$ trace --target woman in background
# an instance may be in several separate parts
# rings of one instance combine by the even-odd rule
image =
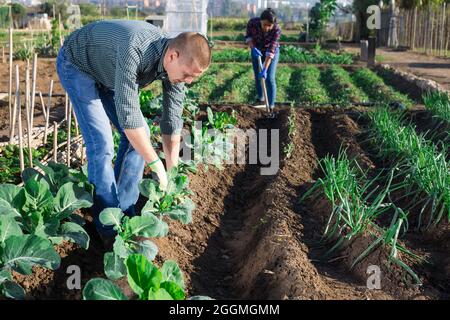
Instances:
[[[250,19],[247,25],[245,40],[251,50],[252,63],[254,72],[257,92],[258,97],[256,103],[259,105],[264,103],[263,91],[262,90],[261,79],[265,79],[267,91],[268,101],[270,112],[269,117],[275,117],[274,110],[276,94],[276,84],[275,75],[279,57],[279,41],[281,33],[281,29],[277,23],[277,18],[275,13],[270,7],[262,12],[260,17]],[[263,65],[262,70],[259,69],[258,57],[261,57]]]

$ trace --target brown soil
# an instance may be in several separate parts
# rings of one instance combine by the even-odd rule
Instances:
[[[397,268],[384,268],[387,250],[377,249],[368,258],[351,270],[348,265],[374,240],[370,236],[364,235],[348,243],[332,258],[324,260],[323,253],[330,248],[319,241],[330,212],[330,204],[323,198],[316,201],[308,200],[299,206],[298,200],[320,175],[318,160],[327,154],[336,155],[341,144],[345,145],[348,154],[369,171],[376,170],[376,165],[357,138],[360,129],[352,114],[333,110],[295,111],[297,130],[293,137],[288,137],[287,126],[288,109],[281,110],[276,120],[263,119],[263,111],[247,107],[216,106],[214,110],[229,110],[233,107],[237,112],[239,129],[280,129],[280,155],[283,159],[276,175],[264,176],[260,174],[261,164],[227,165],[224,170],[200,168],[197,174],[189,176],[196,208],[193,213],[193,223],[188,225],[170,221],[170,231],[167,237],[155,240],[159,250],[156,263],[173,258],[184,272],[189,295],[199,294],[224,299],[435,299],[448,297],[448,286],[439,285],[436,280],[449,278],[448,256],[440,256],[446,264],[440,264],[437,270],[418,267],[419,276],[425,281],[423,287],[411,287],[403,282],[404,273]],[[93,277],[103,277],[103,251],[90,223],[87,230],[92,236],[90,250],[84,251],[69,243],[58,247],[63,256],[61,268],[55,272],[45,271],[33,279],[21,279],[22,285],[28,280],[27,291],[34,299],[80,299],[81,290],[67,290],[67,266],[74,264],[81,266],[82,276],[82,286]],[[382,290],[369,290],[366,286],[368,264],[382,265]],[[412,236],[405,240],[405,245],[417,253],[431,253],[422,246],[415,247],[421,239],[421,235],[412,233],[417,239]],[[294,143],[294,151],[290,159],[284,159],[282,152],[284,146],[290,142]],[[126,287],[125,281],[121,281],[119,285]],[[437,254],[444,254],[440,248]]]
[[[450,90],[450,79],[449,75],[450,67],[450,59],[440,58],[423,54],[406,51],[396,51],[386,48],[377,48],[376,54],[381,56],[384,58],[381,63],[390,65],[396,68],[416,75],[428,79],[433,80],[443,86],[446,90]],[[360,51],[359,47],[354,44],[346,44],[344,46],[347,52],[359,53]]]

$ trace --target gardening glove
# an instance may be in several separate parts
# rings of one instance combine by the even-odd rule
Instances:
[[[265,68],[263,68],[259,74],[259,77],[265,79],[267,78],[267,69]]]
[[[253,47],[251,51],[251,55],[254,57],[258,57],[258,56],[262,57],[263,56],[260,50],[254,47]]]
[[[167,187],[168,183],[168,179],[166,171],[162,162],[159,158],[158,159],[154,161],[149,164],[150,169],[157,175],[159,182],[159,188],[163,191],[165,191]]]

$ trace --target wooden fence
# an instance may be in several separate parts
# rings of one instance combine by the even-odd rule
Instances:
[[[411,50],[442,56],[446,56],[450,54],[449,50],[450,30],[450,5],[444,4],[440,6],[430,6],[417,9],[401,9],[397,18],[398,40],[399,47],[405,47]],[[381,20],[382,26],[378,33],[379,41],[379,45],[384,46],[388,45],[389,23],[389,12],[383,10]]]

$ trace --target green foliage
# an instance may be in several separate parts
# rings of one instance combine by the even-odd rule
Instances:
[[[240,31],[245,30],[247,26],[248,20],[247,18],[232,18],[214,17],[212,20],[208,18],[208,30],[210,30],[211,26],[211,22],[213,25],[213,30],[216,31],[230,31],[228,30]]]
[[[13,56],[15,60],[20,60],[24,61],[28,60],[32,61],[35,50],[35,47],[33,43],[28,43],[24,42],[19,48],[15,48]]]
[[[311,22],[310,24],[311,32],[316,38],[322,41],[327,25],[329,21],[333,15],[337,7],[336,0],[320,0],[320,2],[317,2],[310,12]]]
[[[332,100],[332,102],[338,103],[345,106],[356,102],[368,102],[368,98],[363,92],[353,85],[351,78],[348,72],[339,66],[330,66],[322,72],[321,82],[327,89],[328,94]]]
[[[214,50],[212,54],[212,61],[215,62],[249,62],[250,60],[250,51],[246,49],[240,48],[230,48],[228,49],[218,50]]]
[[[322,242],[331,243],[331,247],[325,255],[326,256],[341,248],[343,244],[357,237],[365,235],[374,240],[354,260],[351,266],[352,268],[369,255],[372,251],[381,246],[392,249],[388,261],[397,264],[408,272],[420,285],[420,280],[410,267],[403,262],[398,255],[399,250],[414,259],[421,259],[398,243],[398,235],[407,220],[407,215],[392,203],[388,201],[391,190],[396,190],[392,186],[394,171],[391,171],[386,187],[380,190],[380,186],[377,184],[378,176],[369,181],[366,175],[359,167],[355,160],[350,160],[345,151],[341,150],[337,158],[327,156],[321,160],[319,164],[324,176],[318,179],[315,185],[304,194],[300,200],[302,202],[311,196],[313,202],[317,201],[320,196],[325,195],[332,207],[324,232]],[[390,227],[386,229],[378,226],[375,221],[382,216],[386,218],[393,211]]]
[[[64,239],[72,241],[87,249],[89,242],[89,237],[79,224],[75,223],[80,221],[79,217],[75,217],[74,211],[81,208],[86,208],[92,206],[92,196],[87,192],[77,185],[71,182],[64,184],[54,196],[50,190],[50,186],[45,179],[39,179],[36,176],[27,180],[22,188],[7,184],[0,185],[0,198],[2,205],[3,214],[12,216],[18,220],[22,229],[26,233],[36,235],[49,240],[53,243],[57,244],[61,243]]]
[[[244,33],[238,33],[240,34],[229,35],[225,35],[213,36],[211,40],[220,41],[245,41],[245,37]],[[291,35],[281,34],[279,42],[297,42],[299,41],[299,37],[294,35]]]
[[[352,64],[354,59],[354,55],[350,53],[335,53],[328,50],[324,50],[317,46],[314,50],[310,51],[291,45],[287,45],[285,46],[281,46],[280,51],[280,57],[279,62],[284,63],[300,63],[323,64]],[[249,50],[241,48],[231,48],[215,51],[213,52],[212,62],[250,62],[251,59]]]
[[[212,109],[209,107],[207,107],[208,124],[211,128],[219,130],[223,132],[227,129],[231,129],[234,128],[237,123],[236,113],[234,109],[231,114],[231,115],[226,112],[217,112],[213,113]]]
[[[126,258],[125,264],[128,283],[131,288],[139,300],[183,300],[186,298],[184,281],[182,273],[176,262],[167,260],[160,269],[146,259],[146,257],[140,254],[132,254]],[[119,287],[107,280],[99,278],[89,280],[83,291],[83,300],[128,300],[127,296],[123,293]]]
[[[46,268],[54,270],[58,268],[61,260],[59,255],[55,251],[50,241],[35,235],[27,235],[23,234],[18,223],[13,217],[0,215],[0,296],[12,299],[25,299],[25,292],[22,287],[17,284],[14,280],[11,272],[14,271],[24,275],[28,275],[32,273],[32,267],[36,265]]]
[[[450,178],[449,169],[450,165],[447,161],[445,151],[439,151],[436,145],[425,139],[423,135],[417,134],[413,125],[403,126],[403,114],[390,111],[386,108],[378,108],[368,114],[370,125],[368,133],[378,157],[389,160],[400,168],[396,178],[405,182],[404,191],[405,195],[413,197],[408,208],[418,208],[420,213],[418,225],[420,228],[425,212],[429,217],[427,226],[438,224],[445,215],[450,221]]]
[[[320,82],[320,70],[316,67],[311,65],[300,68],[296,68],[291,75],[289,91],[288,92],[289,100],[303,103],[314,104],[327,103],[329,100],[328,96],[325,90],[322,86]]]
[[[96,16],[99,14],[99,10],[97,6],[95,4],[91,3],[80,3],[79,6],[81,15],[84,16]]]
[[[189,182],[187,176],[183,174],[179,174],[177,168],[172,168],[168,173],[169,182],[166,191],[160,190],[159,185],[156,181],[148,179],[143,179],[139,185],[140,193],[149,199],[141,211],[141,216],[136,216],[131,218],[127,216],[118,208],[108,208],[103,210],[100,214],[100,220],[103,225],[112,226],[117,233],[113,247],[113,252],[106,253],[104,257],[105,274],[112,279],[117,279],[125,276],[125,260],[132,254],[142,254],[150,261],[154,259],[158,251],[157,247],[149,238],[165,237],[168,232],[168,224],[162,219],[166,216],[174,220],[187,224],[192,221],[192,210],[196,207],[189,197],[192,193],[188,187]]]
[[[213,165],[219,169],[223,169],[223,165],[224,160],[228,160],[230,157],[230,153],[234,147],[230,140],[232,137],[232,132],[227,132],[223,133],[217,130],[209,129],[207,125],[203,125],[201,128],[193,126],[191,130],[192,134],[191,141],[185,143],[186,145],[193,150],[193,160],[196,165],[203,164],[207,170],[209,165]]]
[[[356,71],[352,76],[353,82],[367,94],[371,101],[385,103],[389,103],[398,102],[402,104],[407,107],[409,107],[412,105],[412,101],[405,95],[401,93],[396,91],[390,87],[386,85],[381,77],[371,70],[366,68],[361,68]]]
[[[430,111],[435,117],[447,123],[450,123],[450,99],[449,94],[445,92],[434,91],[432,92],[427,92],[423,97],[423,99],[426,109]]]
[[[20,172],[19,149],[19,145],[9,144],[0,149],[0,183],[16,183],[20,182]],[[47,154],[47,150],[42,147],[37,149],[32,148],[32,159],[41,159]],[[25,166],[29,166],[29,152],[28,148],[23,148],[24,156],[24,162]]]
[[[354,55],[350,53],[335,53],[328,50],[321,49],[318,45],[311,51],[306,50],[300,47],[289,45],[287,46],[282,46],[280,50],[280,62],[293,63],[299,63],[322,64],[352,64],[354,59]]]

